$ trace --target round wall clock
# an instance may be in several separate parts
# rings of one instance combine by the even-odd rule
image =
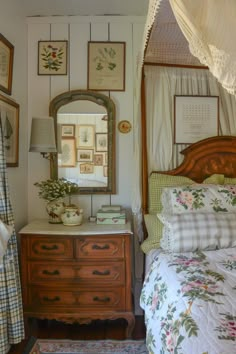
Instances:
[[[119,122],[118,125],[118,130],[122,133],[129,133],[131,131],[132,127],[131,123],[127,120],[123,120]]]

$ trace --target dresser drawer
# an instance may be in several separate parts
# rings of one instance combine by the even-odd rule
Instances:
[[[28,239],[29,252],[28,253],[29,257],[37,259],[37,258],[44,259],[57,259],[61,258],[66,259],[73,259],[73,240],[68,238],[58,237],[57,238],[53,237],[44,237],[36,236]]]
[[[119,287],[115,289],[109,289],[109,288],[101,290],[83,289],[78,290],[74,289],[65,291],[60,289],[55,289],[51,290],[43,289],[36,287],[31,287],[28,290],[29,294],[28,299],[29,299],[28,306],[40,308],[45,307],[51,308],[67,306],[68,310],[72,307],[77,308],[83,310],[102,309],[109,310],[107,309],[124,310],[125,308],[125,288]]]
[[[82,284],[88,284],[92,286],[97,283],[112,283],[113,285],[118,284],[123,284],[125,280],[125,264],[121,260],[116,262],[106,262],[101,264],[97,263],[82,264],[74,263],[68,263],[64,264],[52,263],[28,262],[28,269],[29,279],[30,283],[49,282],[53,280],[60,282],[69,281]]]
[[[117,237],[115,238],[111,236],[104,237],[100,236],[94,237],[80,237],[76,242],[76,257],[80,259],[87,258],[105,259],[122,258],[124,257],[124,241],[123,237]]]

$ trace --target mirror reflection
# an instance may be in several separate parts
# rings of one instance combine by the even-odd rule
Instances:
[[[57,136],[61,136],[61,139],[57,141],[58,151],[57,158],[53,160],[53,170],[54,178],[59,178],[63,177],[79,185],[80,189],[80,193],[115,193],[115,163],[114,159],[115,139],[115,112],[114,103],[106,96],[102,94],[89,91],[70,91],[54,98],[50,105],[50,115],[54,116],[56,129],[61,131]]]

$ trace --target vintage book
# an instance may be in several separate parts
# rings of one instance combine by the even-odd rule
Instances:
[[[119,211],[121,210],[121,206],[119,205],[102,205],[101,208],[102,211],[109,211],[113,212],[114,211]]]

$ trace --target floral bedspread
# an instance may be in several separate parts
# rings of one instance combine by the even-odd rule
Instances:
[[[236,353],[236,247],[218,250],[192,253],[170,254],[161,253],[154,261],[145,278],[140,300],[141,307],[144,309],[147,332],[146,337],[146,344],[150,354],[155,353],[162,354],[166,353],[181,354],[231,354]]]

